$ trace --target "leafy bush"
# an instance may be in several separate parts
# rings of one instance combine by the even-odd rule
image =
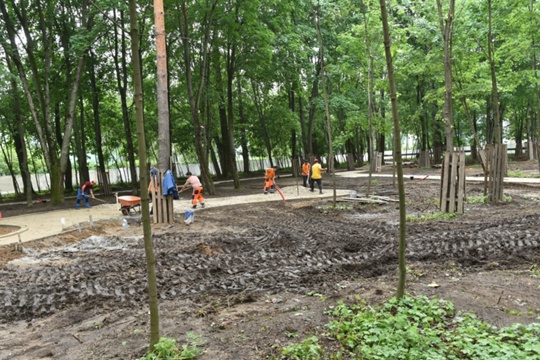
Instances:
[[[328,313],[336,319],[327,324],[327,336],[336,339],[332,351],[335,359],[413,359],[417,360],[430,359],[536,359],[540,358],[540,324],[536,323],[526,326],[519,324],[506,328],[499,329],[480,320],[472,313],[456,312],[451,302],[419,296],[420,297],[405,297],[400,300],[393,298],[380,306],[373,308],[363,304],[348,306],[342,303]],[[300,344],[287,347],[283,354],[288,359],[318,359],[318,357],[307,357],[308,350],[316,349],[311,356],[321,355],[324,349],[316,343],[317,337],[311,337]]]
[[[174,339],[162,337],[158,343],[154,347],[153,351],[140,360],[192,360],[197,358],[203,351],[197,347],[203,343],[198,335],[188,333],[187,336],[191,341],[189,345],[183,345],[181,350],[178,348]]]
[[[312,360],[316,360],[321,359],[322,354],[322,350],[321,345],[318,344],[318,338],[314,336],[305,339],[302,343],[294,344],[283,349],[282,354],[285,359]]]

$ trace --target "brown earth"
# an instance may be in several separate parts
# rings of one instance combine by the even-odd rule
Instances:
[[[362,300],[375,305],[395,295],[397,280],[398,203],[368,204],[352,201],[338,201],[336,209],[332,207],[332,198],[313,198],[301,200],[213,207],[196,212],[195,222],[188,227],[179,219],[177,224],[154,226],[153,237],[158,273],[161,335],[187,344],[187,333],[199,335],[204,342],[202,359],[263,359],[277,357],[281,347],[314,334],[322,335],[329,319],[324,312],[340,301],[350,303]],[[149,324],[144,247],[140,228],[134,222],[128,232],[119,231],[117,220],[96,223],[95,228],[75,231],[25,244],[23,254],[6,245],[0,249],[0,359],[136,359],[145,354],[149,337]],[[481,319],[498,326],[537,321],[540,311],[540,269],[539,264],[540,228],[539,192],[536,184],[505,184],[505,193],[512,200],[498,204],[467,204],[465,214],[452,219],[407,223],[407,293],[441,297],[453,301],[458,309],[474,311]],[[419,216],[437,212],[440,183],[423,177],[437,174],[437,170],[405,168],[407,214]],[[217,194],[206,198],[208,203],[221,197],[251,194],[261,191],[262,179],[242,182],[243,189],[235,190],[227,183],[217,185]],[[367,178],[336,176],[336,188],[366,193]],[[372,191],[383,197],[398,199],[391,178],[374,177]],[[467,182],[466,194],[470,198],[483,194],[483,182]],[[537,173],[537,164],[529,161],[509,164],[525,173]],[[296,179],[280,178],[279,186],[295,185]],[[11,205],[10,213],[28,211],[27,207]],[[325,192],[330,192],[331,176],[324,175]],[[467,174],[475,176],[482,171],[472,167]],[[46,204],[48,212],[56,207]]]

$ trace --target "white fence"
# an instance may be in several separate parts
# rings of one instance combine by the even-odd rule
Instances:
[[[123,168],[119,169],[108,169],[108,176],[111,184],[119,183],[121,179],[125,182],[131,182],[131,175],[128,168]],[[37,191],[48,191],[50,188],[50,179],[48,174],[32,174],[32,180],[33,188]],[[195,175],[200,175],[200,168],[198,163],[191,164],[173,163],[174,170],[178,176],[184,176],[187,171],[191,171]],[[11,176],[0,176],[0,194],[2,195],[15,193],[13,182]],[[268,159],[255,159],[250,161],[250,171],[257,171],[265,169],[270,166]],[[279,167],[291,167],[291,159],[275,159],[275,164]],[[78,178],[78,173],[73,172],[73,180],[76,187],[80,182]],[[243,171],[243,160],[237,160],[237,167],[238,171]],[[96,170],[90,170],[90,179],[98,179]],[[23,191],[22,186],[22,179],[20,175],[16,177],[20,189]],[[210,163],[209,170],[212,175],[216,174],[214,167]],[[139,172],[137,167],[137,177]]]

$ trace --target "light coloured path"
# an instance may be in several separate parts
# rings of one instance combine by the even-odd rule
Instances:
[[[103,204],[94,206],[90,209],[84,208],[77,210],[61,210],[10,217],[5,215],[0,221],[0,225],[7,225],[20,227],[20,231],[0,236],[0,246],[39,239],[62,233],[67,228],[72,229],[92,221],[118,220],[119,230],[123,217],[121,213],[119,204]],[[206,208],[261,202],[279,202],[283,201],[278,193],[265,195],[259,193],[251,195],[214,198],[210,196],[206,198]],[[327,188],[321,196],[317,191],[312,193],[306,188],[299,186],[289,186],[281,189],[287,201],[311,198],[327,198],[333,196],[333,191]],[[173,202],[175,213],[182,214],[185,210],[191,209],[190,196],[187,192],[180,195],[181,199]],[[440,181],[440,175],[428,175],[417,174],[404,176],[407,181],[413,176],[413,181]],[[540,184],[540,178],[505,178],[504,181],[508,183]],[[370,175],[365,171],[355,171],[337,172],[336,176],[353,178],[358,177],[366,177]],[[338,189],[335,194],[340,197],[349,195],[351,189]],[[466,177],[466,181],[475,182],[485,181],[482,176],[474,177]],[[392,177],[392,174],[373,174],[372,178]],[[326,185],[330,178],[327,174]],[[200,212],[202,209],[195,210]]]
[[[535,184],[540,184],[540,178],[515,178],[505,177],[503,181],[506,183],[512,183]],[[413,180],[436,180],[441,181],[441,175],[426,174],[422,175],[422,174],[407,175],[403,174],[405,179],[410,179],[411,176],[413,176]],[[370,175],[365,171],[347,171],[349,172],[336,173],[337,176],[353,178],[354,177],[367,177]],[[481,176],[467,176],[465,181],[474,182],[483,182],[485,177]],[[388,177],[390,178],[394,176],[391,174],[372,174],[373,178]]]
[[[76,229],[93,221],[118,220],[119,230],[121,229],[121,222],[124,217],[121,213],[119,204],[102,204],[86,208],[67,210],[58,210],[47,212],[9,217],[6,213],[0,221],[0,225],[21,227],[19,231],[5,235],[0,235],[0,246],[35,240],[62,233],[66,229]],[[241,196],[213,198],[209,195],[206,199],[206,209],[223,206],[261,202],[283,202],[281,196],[277,193],[265,195],[261,193]],[[321,196],[318,191],[312,192],[300,186],[288,186],[281,189],[287,201],[310,198],[319,198],[332,197],[334,192],[327,188]],[[174,212],[181,215],[185,210],[191,209],[191,198],[188,192],[181,194],[180,200],[174,201]],[[337,196],[349,195],[350,190],[337,190]],[[199,207],[196,211],[205,211]]]

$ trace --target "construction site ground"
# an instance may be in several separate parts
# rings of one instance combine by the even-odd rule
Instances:
[[[206,195],[206,207],[196,209],[193,224],[186,226],[182,213],[191,207],[189,194],[183,193],[175,203],[176,221],[172,224],[153,224],[152,229],[157,271],[161,335],[187,344],[189,333],[201,336],[202,359],[266,359],[278,356],[282,347],[312,335],[322,335],[329,319],[324,312],[341,301],[378,304],[396,295],[399,229],[398,191],[391,167],[384,166],[383,172],[372,175],[369,201],[360,199],[368,192],[368,177],[365,169],[323,175],[324,195],[302,187],[299,179],[282,174],[277,181],[286,201],[278,193],[263,195],[263,178],[241,180],[241,189],[234,189],[231,182],[216,183],[216,195]],[[139,214],[122,216],[114,196],[99,196],[90,209],[74,210],[74,200],[60,206],[42,200],[30,208],[24,203],[0,204],[0,306],[0,359],[138,359],[146,353],[150,330],[144,242]],[[540,313],[540,232],[540,197],[538,177],[508,181],[504,184],[505,201],[497,203],[467,202],[464,214],[445,220],[408,221],[407,226],[407,294],[435,296],[454,302],[456,308],[475,312],[480,318],[497,326],[536,322]],[[407,215],[427,218],[439,210],[440,170],[405,167],[405,199]],[[467,168],[466,197],[479,200],[484,193],[483,173],[479,167]],[[524,175],[538,174],[537,162],[511,162],[509,168]],[[130,223],[128,229],[120,226],[124,218]]]

